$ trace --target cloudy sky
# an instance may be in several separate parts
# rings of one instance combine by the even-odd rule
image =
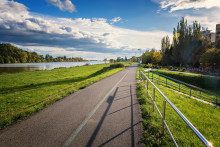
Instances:
[[[31,51],[35,51],[40,54],[50,54],[54,56],[81,57],[88,59],[96,59],[101,60],[105,58],[111,58],[138,55],[148,49],[155,48],[159,50],[162,37],[168,35],[172,37],[173,27],[176,27],[177,23],[181,17],[185,17],[190,24],[196,19],[203,27],[207,27],[214,31],[216,23],[220,23],[220,0],[0,0],[0,42],[7,42],[12,43],[20,48]]]

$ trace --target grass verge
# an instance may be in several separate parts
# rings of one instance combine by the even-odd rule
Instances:
[[[101,64],[97,65],[82,66],[69,68],[63,68],[50,70],[40,71],[26,72],[10,74],[6,74],[0,75],[0,111],[0,129],[5,127],[18,121],[48,106],[58,100],[79,90],[100,80],[104,78],[112,75],[124,69],[125,68],[111,68],[109,64]]]
[[[204,136],[209,141],[215,146],[220,146],[220,137],[219,133],[220,127],[220,109],[217,107],[211,106],[190,98],[190,97],[173,91],[161,85],[157,85],[155,82],[156,85],[186,117]],[[141,108],[143,120],[144,136],[143,140],[146,146],[174,146],[173,142],[166,129],[164,134],[161,133],[162,127],[162,122],[161,118],[156,110],[152,111],[152,100],[148,98],[143,83],[138,83],[137,90],[138,98],[141,105]],[[203,146],[199,139],[196,136],[188,127],[178,115],[171,107],[167,102],[166,107],[166,122],[179,146]],[[161,113],[162,113],[163,97],[156,91],[156,103]],[[153,92],[153,86],[149,85],[149,89],[151,96]]]

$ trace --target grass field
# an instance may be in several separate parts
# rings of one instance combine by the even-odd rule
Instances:
[[[51,70],[40,71],[26,72],[11,74],[4,74],[0,75],[0,122],[0,129],[6,126],[14,123],[44,108],[58,100],[87,86],[104,78],[120,71],[125,68],[109,68],[110,64],[101,64],[99,65],[95,65],[83,66],[68,68],[63,68]]]
[[[156,85],[171,101],[185,116],[204,136],[209,141],[215,146],[220,146],[220,108],[202,103],[187,96],[176,92],[161,85],[157,85],[155,82]],[[142,83],[138,83],[137,90],[139,101],[141,105],[142,116],[143,118],[144,136],[143,140],[146,146],[174,146],[171,138],[166,130],[163,136],[161,132],[162,128],[162,122],[161,118],[156,110],[152,113],[152,100],[146,97],[146,91]],[[167,102],[166,107],[166,114],[165,118],[168,125],[173,135],[179,146],[203,146],[199,139],[196,136],[187,126],[184,122],[178,115],[171,107]],[[163,98],[157,91],[155,100],[161,113],[162,113],[162,108]],[[149,85],[149,91],[152,96],[153,86]]]
[[[154,81],[153,79],[153,81],[158,84],[168,87],[180,92],[184,93],[188,95],[190,95],[203,100],[210,102],[214,104],[216,104],[216,101],[218,105],[219,103],[220,105],[220,97],[217,97],[217,101],[216,100],[216,95],[210,94],[206,92],[201,91],[197,89],[189,88],[191,87],[187,86],[184,84],[179,83],[179,82],[168,79],[166,81],[166,78],[154,73],[153,76]],[[152,72],[149,73],[149,78],[152,78]],[[148,73],[145,74],[148,76]]]
[[[177,73],[170,71],[152,70],[162,74],[182,81],[199,87],[210,91],[216,93],[220,95],[220,78],[204,76],[200,75],[196,75],[183,73]]]

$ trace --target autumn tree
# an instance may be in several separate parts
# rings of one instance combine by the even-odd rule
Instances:
[[[161,63],[162,55],[160,52],[153,52],[153,58],[152,63],[155,64],[160,64]]]

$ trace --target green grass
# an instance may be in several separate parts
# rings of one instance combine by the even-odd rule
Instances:
[[[167,85],[166,82],[166,78],[158,75],[154,73],[153,76],[154,80],[153,81],[158,84],[165,86],[166,86],[180,92],[190,95],[190,87],[175,81],[167,79]],[[201,91],[201,94],[200,91],[201,90],[193,89],[191,87],[191,96],[193,96],[206,101],[216,104],[216,95],[212,95],[208,93],[204,92]],[[149,78],[152,78],[152,74],[150,71],[149,76]],[[219,99],[220,97],[218,97],[218,101],[217,104],[220,104],[220,99]],[[148,76],[148,73],[145,74]]]
[[[109,68],[110,64],[101,64],[99,65],[93,65],[76,67],[68,68],[63,68],[51,70],[40,71],[26,72],[11,74],[6,74],[0,75],[0,111],[0,129],[5,127],[18,121],[48,106],[58,100],[87,86],[104,78],[120,71],[125,68]]]
[[[156,84],[156,85],[186,117],[204,136],[209,141],[215,146],[220,146],[220,131],[219,133],[220,127],[220,108],[209,105],[190,98],[190,97],[176,92],[161,85]],[[158,113],[156,109],[152,113],[152,100],[145,97],[147,96],[146,91],[142,83],[138,83],[137,90],[138,98],[141,105],[142,116],[143,118],[144,136],[143,140],[146,146],[174,146],[171,138],[166,129],[163,136],[161,132],[162,128],[162,123],[161,118]],[[173,135],[179,146],[203,146],[199,139],[196,136],[187,126],[184,122],[178,115],[171,107],[167,102],[166,107],[166,114],[165,118],[168,125]],[[155,96],[156,103],[161,113],[162,113],[163,97],[156,90],[156,98]],[[152,96],[153,87],[150,83],[149,85],[149,91]]]
[[[216,93],[220,95],[220,78],[204,76],[200,75],[196,75],[183,73],[177,73],[169,71],[153,70],[155,71],[162,74],[176,79],[182,81],[196,86],[210,91]]]

